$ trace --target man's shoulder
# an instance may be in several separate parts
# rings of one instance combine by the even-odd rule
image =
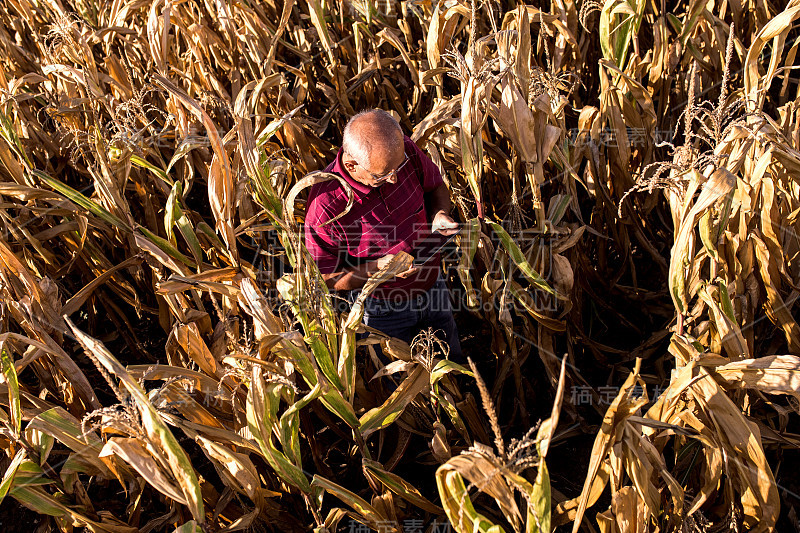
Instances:
[[[343,193],[343,188],[337,179],[329,179],[328,180],[314,184],[310,189],[309,198],[317,198],[322,197],[326,200],[332,199],[339,196]]]
[[[338,180],[333,179],[313,185],[309,193],[307,216],[310,224],[315,225],[326,221],[333,217],[336,213],[340,212],[347,203],[347,196],[342,186]]]
[[[404,134],[403,136],[404,148],[406,148],[406,150],[410,149],[415,152],[421,152],[421,151],[417,144],[411,138]]]
[[[404,135],[404,148],[406,153],[412,160],[417,171],[422,171],[424,166],[429,163],[432,163],[427,154],[418,146],[414,140],[409,137]]]

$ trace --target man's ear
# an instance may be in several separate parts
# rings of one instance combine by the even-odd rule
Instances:
[[[342,162],[343,165],[347,171],[352,173],[357,165],[357,164],[354,160],[348,159],[344,159],[343,157]]]

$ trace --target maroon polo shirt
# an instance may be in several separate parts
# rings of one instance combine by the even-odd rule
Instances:
[[[322,225],[343,211],[347,203],[347,195],[339,182],[332,180],[314,185],[309,192],[304,232],[306,246],[323,274],[333,273],[358,264],[402,251],[413,254],[416,245],[431,233],[423,195],[444,184],[437,166],[416,145],[410,138],[404,135],[404,148],[409,160],[398,174],[396,183],[385,183],[375,188],[358,182],[349,176],[342,163],[342,150],[340,149],[335,160],[324,171],[341,175],[353,189],[355,203],[347,214],[330,224]],[[376,297],[387,299],[405,299],[429,289],[437,280],[440,260],[436,257],[419,269],[415,275],[405,279],[396,278],[384,283],[372,294]]]

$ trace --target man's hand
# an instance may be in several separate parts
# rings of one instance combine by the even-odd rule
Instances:
[[[376,265],[376,272],[382,269],[390,263],[395,256],[395,254],[388,254],[375,261]],[[397,274],[396,277],[403,279],[407,278],[413,275],[417,272],[417,268],[412,266],[412,267],[405,271]]]
[[[337,272],[322,275],[329,289],[338,291],[358,289],[362,288],[370,277],[387,265],[395,256],[395,254],[389,254],[378,259],[365,262],[358,266]],[[406,278],[416,273],[417,269],[413,267],[395,276],[401,278]]]
[[[434,216],[432,222],[431,229],[433,232],[437,231],[443,235],[448,236],[455,234],[460,230],[458,225],[449,214],[442,210],[439,210]]]

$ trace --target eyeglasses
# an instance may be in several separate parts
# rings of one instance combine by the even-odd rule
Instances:
[[[404,161],[395,169],[387,173],[382,175],[374,174],[364,169],[376,182],[381,182],[385,181],[389,179],[394,175],[399,175],[399,173],[408,162],[410,160],[407,154],[404,153]]]

